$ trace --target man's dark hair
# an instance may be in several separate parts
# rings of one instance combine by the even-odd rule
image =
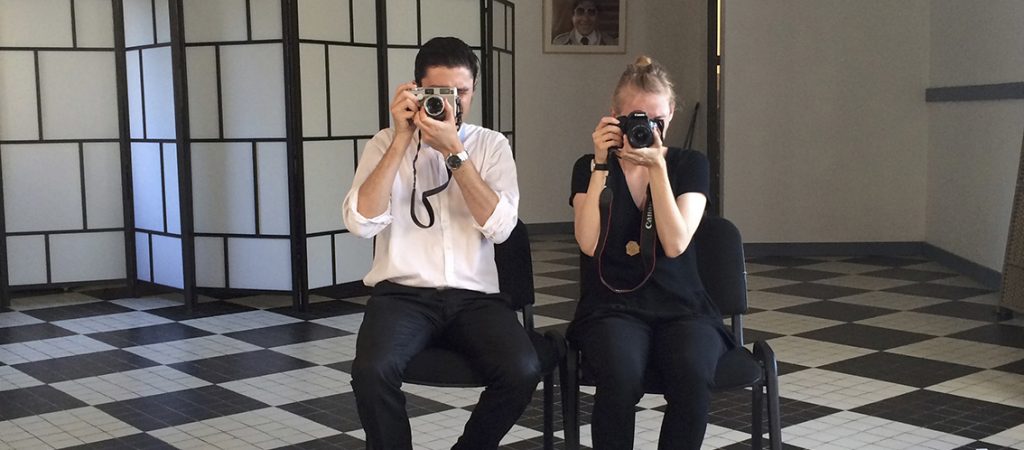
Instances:
[[[479,59],[469,46],[460,39],[453,37],[436,37],[431,39],[423,45],[417,54],[415,61],[414,75],[416,82],[420,83],[425,76],[428,68],[440,66],[449,68],[466,67],[471,71],[474,86],[479,68]]]

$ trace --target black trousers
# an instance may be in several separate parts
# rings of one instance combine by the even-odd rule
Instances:
[[[659,438],[659,450],[699,449],[704,436],[710,399],[710,389],[719,357],[725,352],[727,345],[719,332],[710,324],[695,320],[647,321],[628,314],[616,314],[585,321],[574,333],[574,341],[580,349],[585,369],[595,377],[596,389],[592,420],[592,437],[595,450],[629,450],[634,448],[635,407],[644,394],[644,377],[650,363],[659,371],[665,385],[667,406]]]
[[[405,397],[400,388],[406,364],[424,348],[440,340],[452,348],[467,355],[485,377],[487,385],[472,413],[458,442],[453,448],[479,450],[494,449],[527,407],[541,378],[540,361],[526,331],[518,321],[515,312],[501,296],[459,289],[443,290],[411,288],[384,281],[375,287],[368,304],[357,339],[356,357],[352,369],[352,383],[360,418],[368,439],[368,447],[375,449],[412,449],[411,431],[405,405]]]

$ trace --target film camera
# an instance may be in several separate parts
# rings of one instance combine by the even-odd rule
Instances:
[[[418,87],[410,90],[416,98],[421,108],[425,109],[427,115],[436,120],[443,120],[445,115],[445,100],[455,108],[454,115],[458,121],[461,114],[461,107],[459,101],[457,88],[451,87]]]
[[[664,121],[660,119],[651,119],[644,111],[634,111],[628,115],[616,117],[619,121],[619,126],[623,133],[626,137],[631,147],[636,148],[643,148],[651,146],[654,142],[654,133],[656,129],[659,133],[664,127]]]

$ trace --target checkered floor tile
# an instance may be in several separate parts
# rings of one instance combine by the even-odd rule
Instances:
[[[0,310],[0,448],[232,448],[361,449],[366,445],[351,390],[350,368],[366,298],[317,298],[304,313],[292,310],[287,296],[263,295],[220,300],[207,298],[190,314],[177,294],[122,299],[110,289],[16,298],[9,310]],[[934,262],[912,257],[758,257],[747,260],[750,312],[745,317],[745,340],[768,340],[778,356],[784,449],[1024,449],[1024,319],[1002,320],[995,315],[996,294]],[[536,293],[535,323],[539,330],[564,330],[574,314],[578,292],[578,253],[571,235],[533,236]],[[447,449],[454,443],[482,390],[404,386],[417,449]],[[704,449],[750,448],[750,392],[714,393]],[[637,406],[635,449],[655,449],[666,405],[663,396],[646,395]],[[507,450],[543,448],[541,392],[501,445]],[[586,449],[591,445],[590,413],[594,388],[581,388],[581,440]],[[560,409],[555,413],[556,447],[563,447]]]

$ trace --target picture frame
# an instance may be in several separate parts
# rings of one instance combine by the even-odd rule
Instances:
[[[542,37],[544,53],[625,53],[626,23],[626,0],[544,0],[544,7]]]

